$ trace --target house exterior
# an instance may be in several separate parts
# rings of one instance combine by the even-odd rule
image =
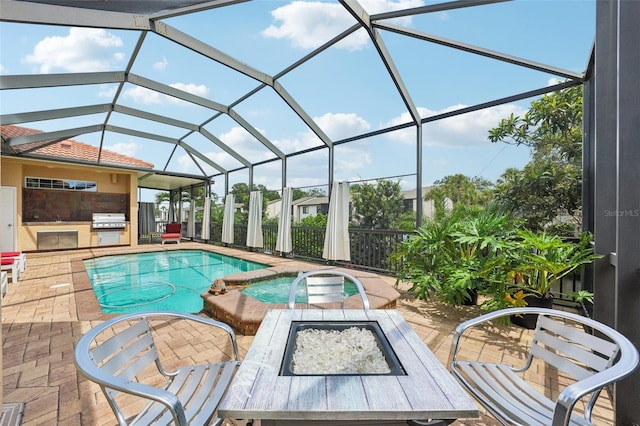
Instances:
[[[423,198],[422,203],[422,207],[423,217],[429,219],[433,219],[436,215],[434,200],[425,200],[424,197],[428,194],[432,187],[422,187],[422,194]],[[410,211],[417,212],[417,189],[410,190],[402,191],[400,192],[404,199],[405,212]],[[453,209],[453,203],[448,197],[445,201],[445,209],[449,211]]]
[[[304,218],[317,215],[319,213],[328,214],[329,206],[329,197],[304,197],[299,199],[292,201],[292,220],[294,223],[299,222]],[[275,200],[271,200],[267,205],[265,215],[270,218],[278,218],[280,214],[282,203],[282,199],[277,199]]]
[[[327,215],[329,210],[329,197],[304,197],[292,202],[292,218],[294,222],[299,222],[307,217],[314,216],[320,213]]]
[[[326,215],[329,209],[329,197],[304,197],[292,202],[292,219],[294,223],[299,222],[303,219],[310,216],[314,216],[320,212]],[[417,209],[417,201],[416,190],[401,191],[404,201],[404,212],[411,211],[415,212]],[[280,213],[281,205],[281,199],[277,199],[269,202],[266,208],[266,216],[270,218],[278,218]],[[423,216],[427,218],[431,218],[435,217],[435,208],[433,200],[423,200]],[[453,205],[450,199],[445,200],[445,207],[451,211]],[[431,187],[423,187],[423,197],[427,194]],[[351,214],[355,213],[352,206]]]
[[[0,168],[2,187],[2,228],[14,230],[2,233],[2,251],[32,251],[71,248],[85,248],[103,245],[137,245],[138,225],[138,172],[126,167],[153,169],[153,164],[102,149],[101,162],[110,166],[83,165],[82,161],[95,161],[99,148],[73,140],[65,140],[55,143],[32,146],[26,143],[19,146],[20,150],[26,150],[39,157],[35,159],[4,155],[0,157]],[[93,229],[92,222],[93,213],[124,213],[126,223],[123,229]],[[38,130],[10,125],[0,126],[1,137],[6,138],[42,133]],[[61,158],[70,158],[78,160],[78,164],[68,164],[57,162]],[[12,226],[3,226],[10,222]]]

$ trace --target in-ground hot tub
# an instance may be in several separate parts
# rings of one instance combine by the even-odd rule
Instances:
[[[370,304],[371,309],[395,309],[397,299],[401,296],[393,287],[393,282],[387,282],[380,276],[371,272],[342,268],[328,268],[324,266],[304,265],[297,263],[293,265],[279,265],[264,269],[233,274],[222,278],[228,291],[224,294],[212,294],[207,291],[201,294],[204,304],[204,312],[214,318],[225,322],[244,335],[255,335],[268,310],[286,308],[287,303],[265,303],[242,293],[244,288],[257,282],[280,277],[289,277],[292,282],[299,271],[308,271],[314,269],[335,269],[350,273],[361,281],[366,291]],[[362,309],[362,303],[358,294],[345,299],[345,309]]]

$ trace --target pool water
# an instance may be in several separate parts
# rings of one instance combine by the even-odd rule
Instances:
[[[280,277],[255,283],[248,287],[242,290],[242,293],[264,303],[283,303],[287,305],[292,282],[295,280],[295,276],[290,276],[286,277]],[[344,290],[345,298],[358,293],[357,285],[345,279]],[[306,303],[306,288],[301,282],[296,290],[296,303]]]
[[[147,310],[163,310],[192,313],[200,312],[204,306],[200,294],[209,288],[214,279],[221,278],[234,273],[250,271],[269,267],[259,263],[247,261],[202,250],[177,250],[171,251],[132,254],[101,257],[85,260],[84,265],[103,313],[126,313]]]

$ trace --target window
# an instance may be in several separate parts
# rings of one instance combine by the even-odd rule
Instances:
[[[61,179],[42,178],[34,177],[25,177],[25,188],[44,189],[53,189],[70,190],[96,192],[97,190],[97,184],[96,182]]]
[[[307,206],[303,206],[302,209],[302,213],[305,214],[309,214],[309,207]]]

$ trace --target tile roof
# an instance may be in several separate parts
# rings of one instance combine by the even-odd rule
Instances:
[[[27,151],[38,155],[62,159],[73,159],[97,163],[100,150],[98,147],[70,139],[43,146],[48,141],[43,141],[23,144],[13,150],[18,153]],[[151,169],[155,166],[151,163],[104,149],[101,149],[100,164],[109,165],[117,165]],[[4,139],[43,133],[42,131],[25,127],[10,125],[2,125],[0,128],[0,133]]]

